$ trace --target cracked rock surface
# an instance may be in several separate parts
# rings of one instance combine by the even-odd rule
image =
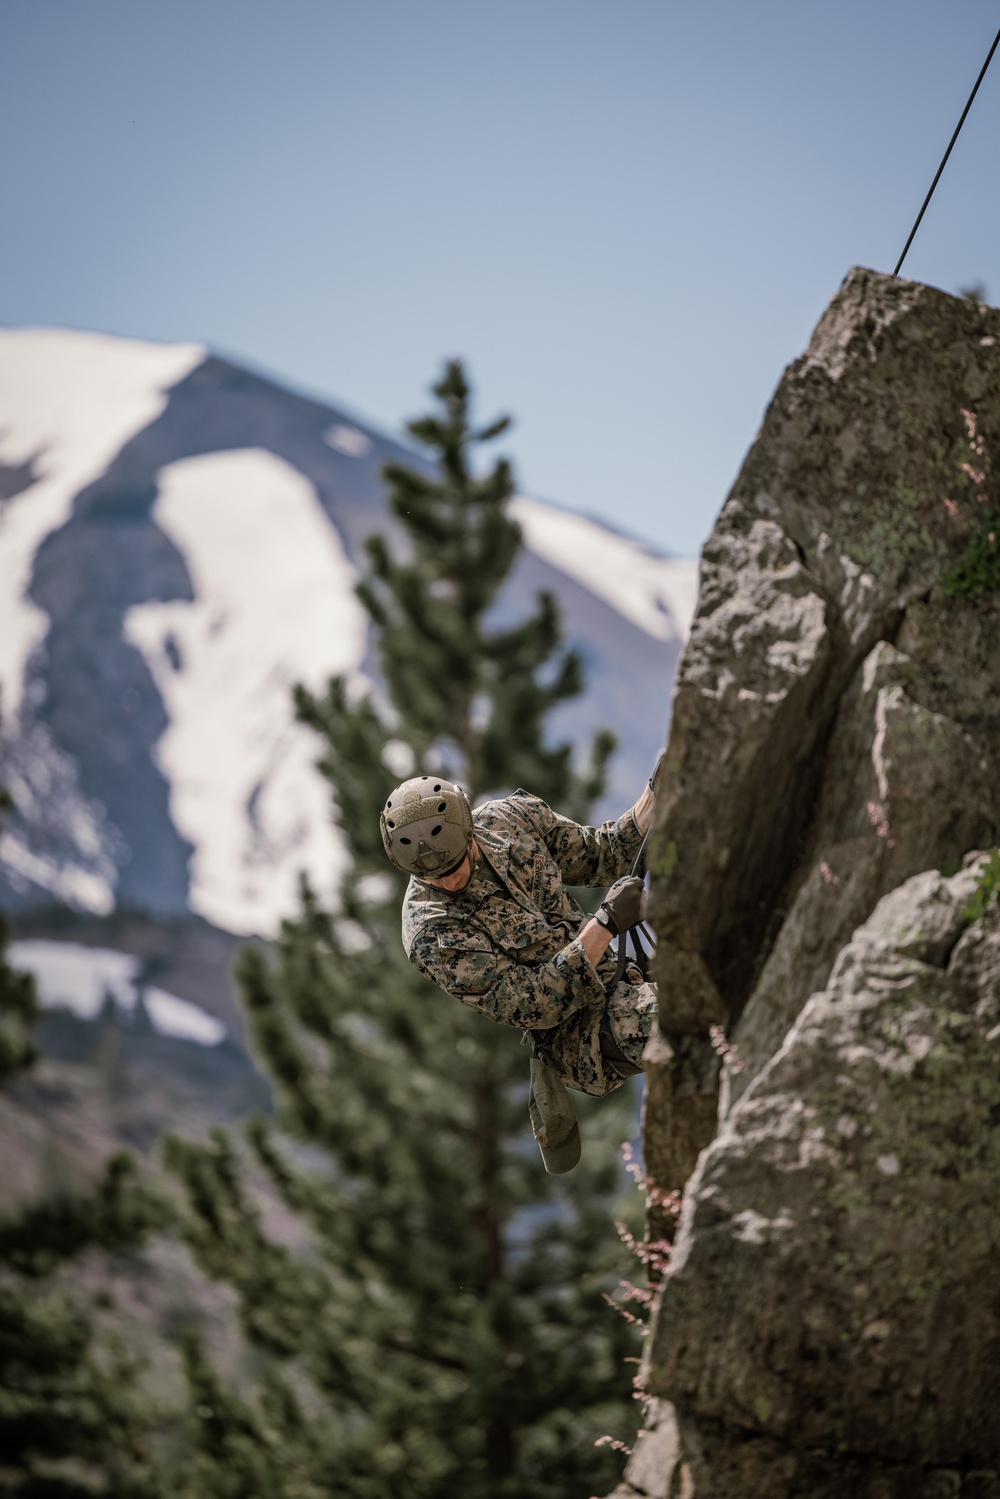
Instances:
[[[790,1496],[1000,1496],[1000,1208],[1000,932],[996,910],[971,927],[964,916],[980,865],[970,855],[1000,842],[1000,593],[948,598],[940,585],[1000,491],[1000,311],[860,269],[850,273],[802,357],[786,373],[702,557],[699,609],[677,683],[652,856],[660,1026],[647,1054],[646,1165],[659,1188],[686,1190],[672,1266],[662,1286],[646,1353],[651,1415],[618,1494],[663,1499],[786,1499]],[[708,1031],[718,1025],[735,1045],[743,1070],[722,1069]]]
[[[1000,811],[1000,594],[971,601],[944,597],[939,580],[980,526],[982,505],[965,469],[980,465],[993,500],[1000,485],[1000,312],[914,283],[855,269],[822,317],[805,354],[787,370],[702,555],[698,609],[678,676],[650,861],[659,952],[661,1050],[650,1072],[646,1156],[660,1184],[678,1189],[715,1131],[719,1079],[707,1027],[721,1024],[749,1064],[743,1085],[770,1057],[810,993],[824,984],[836,953],[882,895],[911,875],[996,842]],[[969,415],[984,452],[970,447]]]
[[[811,997],[779,1049],[728,1116],[688,1184],[684,1214],[647,1354],[647,1385],[675,1406],[675,1468],[688,1465],[691,1495],[900,1495],[921,1494],[932,1470],[985,1474],[1000,1466],[1000,985],[1000,906],[971,928],[963,919],[980,865],[946,880],[936,870],[916,876],[884,898],[838,956],[827,988]]]

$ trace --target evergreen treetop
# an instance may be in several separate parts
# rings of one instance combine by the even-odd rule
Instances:
[[[434,389],[443,413],[409,422],[408,431],[433,456],[437,478],[396,462],[385,466],[391,509],[403,528],[410,548],[404,560],[395,560],[385,537],[375,536],[366,543],[372,571],[358,590],[377,628],[378,651],[389,699],[420,762],[465,782],[474,797],[524,784],[561,810],[584,811],[603,787],[603,771],[615,741],[606,731],[596,738],[590,770],[582,779],[572,774],[572,745],[547,746],[543,733],[551,710],[583,689],[582,666],[576,651],[560,651],[560,617],[552,594],[541,593],[535,614],[505,629],[489,620],[500,589],[512,570],[522,543],[520,528],[507,511],[515,487],[509,462],[500,457],[482,477],[475,474],[472,451],[508,430],[507,416],[476,430],[470,420],[470,390],[462,364],[451,360]]]
[[[481,793],[524,784],[566,810],[596,792],[611,738],[600,736],[585,774],[574,774],[570,745],[549,746],[543,737],[547,713],[580,685],[579,661],[560,649],[556,606],[544,597],[530,619],[502,628],[496,618],[498,591],[515,563],[521,536],[505,512],[513,481],[503,459],[477,478],[472,450],[506,425],[472,426],[465,372],[452,362],[435,390],[443,411],[409,428],[438,457],[438,476],[396,465],[386,472],[406,554],[375,538],[360,593],[372,616],[388,703],[353,696],[339,679],[321,697],[297,690],[298,716],[317,730],[348,862],[336,911],[327,911],[304,884],[300,914],[284,924],[273,957],[251,947],[240,958],[239,980],[257,1052],[275,1083],[283,1139],[263,1120],[248,1129],[247,1146],[272,1179],[308,1248],[294,1248],[269,1234],[245,1181],[238,1150],[221,1133],[206,1147],[174,1139],[168,1157],[189,1193],[188,1241],[204,1269],[236,1289],[244,1333],[269,1362],[268,1380],[257,1392],[226,1391],[195,1341],[186,1350],[199,1419],[198,1492],[217,1499],[244,1491],[382,1499],[405,1492],[408,1499],[555,1499],[614,1483],[616,1458],[594,1439],[628,1430],[627,1332],[600,1300],[619,1255],[608,1205],[619,1179],[609,1135],[629,1132],[627,1091],[582,1113],[589,1144],[583,1164],[568,1178],[546,1177],[526,1119],[527,1052],[516,1033],[477,1016],[429,984],[406,960],[399,938],[399,907],[405,880],[384,859],[377,814],[401,774],[446,771]]]

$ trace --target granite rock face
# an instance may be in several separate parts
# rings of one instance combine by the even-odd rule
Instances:
[[[738,1082],[745,1087],[773,1053],[810,993],[824,986],[836,954],[882,895],[923,869],[956,864],[967,851],[996,843],[1000,809],[997,751],[1000,746],[1000,594],[969,601],[944,596],[941,574],[966,548],[984,513],[967,467],[995,489],[990,454],[1000,473],[1000,312],[915,284],[855,269],[827,310],[804,356],[788,369],[702,556],[699,607],[679,672],[651,861],[659,955],[661,1041],[651,1058],[646,1147],[652,1173],[664,1187],[682,1187],[716,1128],[719,1069],[707,1027],[721,1024],[748,1065]]]
[[[948,880],[935,871],[913,877],[883,899],[838,956],[827,987],[811,997],[779,1049],[729,1114],[689,1182],[670,1273],[664,1283],[647,1356],[646,1383],[663,1401],[631,1464],[632,1492],[711,1499],[859,1496],[886,1499],[952,1494],[1000,1495],[1000,1217],[1000,905],[971,927],[964,919],[982,859]]]
[[[678,677],[652,857],[661,1021],[647,1056],[646,1161],[658,1187],[685,1190],[671,1267],[659,1290],[645,1362],[651,1412],[619,1493],[670,1499],[1000,1496],[1000,1210],[1000,917],[995,909],[970,927],[965,914],[985,851],[1000,840],[1000,593],[955,598],[941,587],[995,505],[1000,462],[1000,311],[859,269],[847,277],[802,358],[787,371],[702,558],[699,610]],[[735,1045],[741,1071],[719,1063],[720,1034]],[[674,1229],[654,1210],[652,1235]]]

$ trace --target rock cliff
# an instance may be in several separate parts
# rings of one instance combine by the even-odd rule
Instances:
[[[685,1190],[671,1266],[658,1294],[644,1368],[651,1414],[619,1493],[694,1499],[1000,1494],[1000,1217],[996,1205],[1000,1142],[1000,917],[995,906],[971,923],[967,909],[1000,825],[1000,535],[1000,312],[918,285],[855,269],[823,317],[804,356],[787,370],[702,558],[698,612],[678,679],[652,859],[661,1027],[648,1056],[646,1166],[659,1187]],[[653,1234],[673,1229],[654,1212]]]

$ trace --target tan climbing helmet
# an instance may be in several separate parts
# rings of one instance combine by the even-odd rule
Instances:
[[[472,812],[468,797],[459,786],[440,777],[421,776],[408,779],[395,788],[390,795],[380,816],[380,826],[384,847],[391,862],[403,872],[421,877],[439,878],[448,875],[460,866],[469,848],[473,835]]]

